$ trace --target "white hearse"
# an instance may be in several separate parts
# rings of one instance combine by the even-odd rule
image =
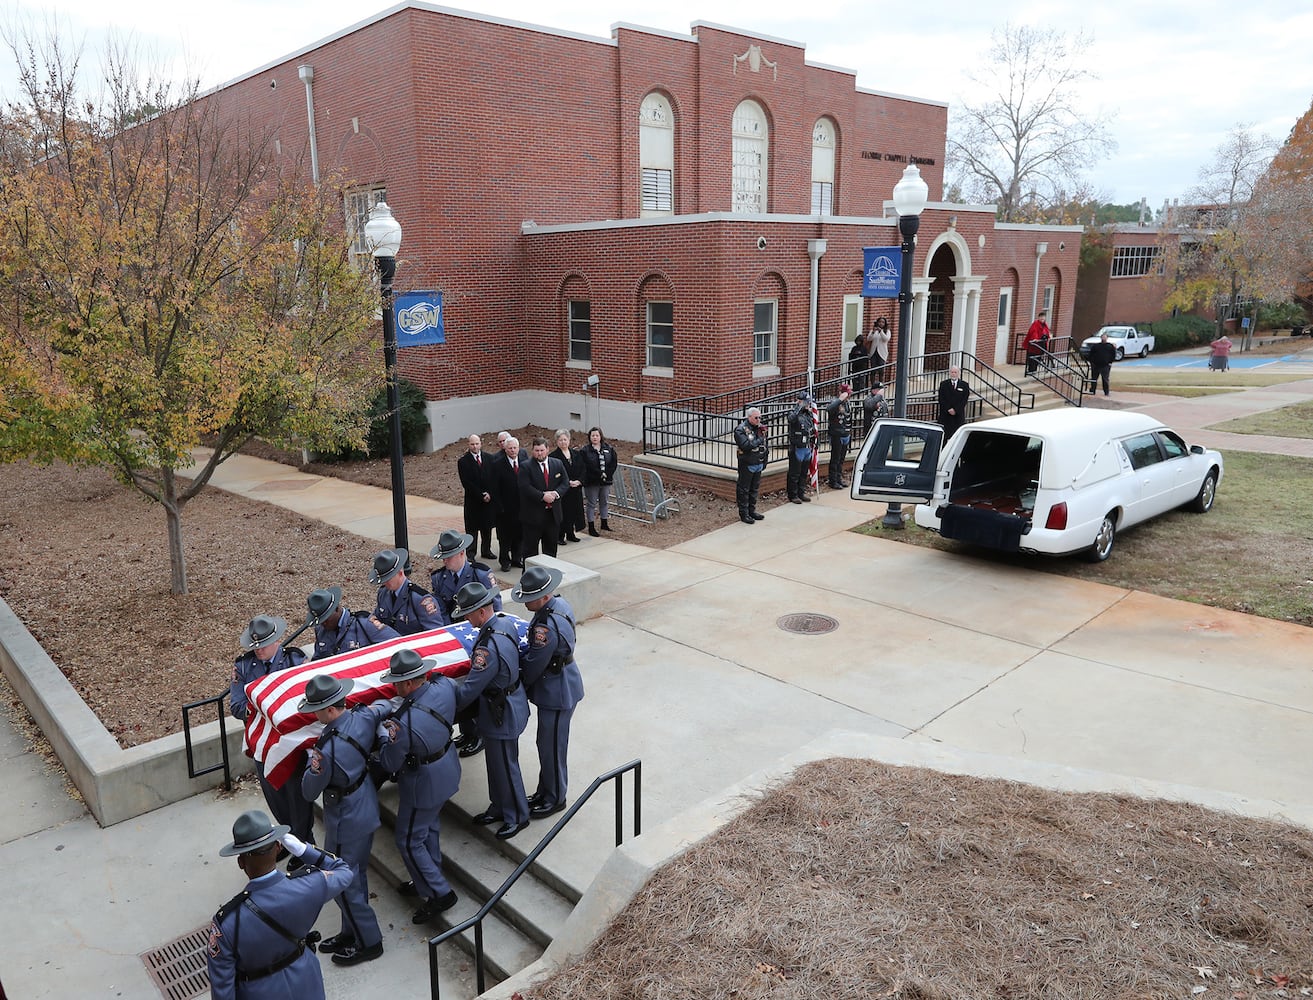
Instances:
[[[963,426],[945,446],[940,425],[915,420],[881,419],[872,426],[857,459],[851,489],[853,499],[916,504],[915,522],[948,538],[993,549],[1057,555],[1081,552],[1095,562],[1109,558],[1117,532],[1182,505],[1202,513],[1211,509],[1224,464],[1218,452],[1187,444],[1178,434],[1148,416],[1131,412],[1068,408],[983,420]]]

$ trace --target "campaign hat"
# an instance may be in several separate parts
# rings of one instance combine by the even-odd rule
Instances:
[[[220,856],[227,857],[240,855],[259,850],[272,844],[290,831],[290,826],[284,825],[274,826],[266,813],[260,810],[250,810],[241,814],[232,827],[233,840],[219,851]]]
[[[420,678],[426,675],[437,666],[437,660],[433,658],[423,658],[415,650],[407,648],[396,651],[389,660],[389,669],[380,676],[380,682],[392,683]]]
[[[321,674],[313,677],[307,682],[304,695],[297,705],[298,712],[312,712],[332,706],[342,701],[355,685],[354,679],[334,677],[330,674]]]
[[[519,581],[512,589],[511,599],[519,603],[524,603],[553,594],[559,586],[563,578],[563,572],[558,569],[535,565],[528,568],[522,575]]]
[[[286,620],[276,616],[258,615],[252,619],[242,632],[239,640],[240,648],[245,652],[279,641],[287,631],[288,624]]]
[[[368,576],[368,583],[382,585],[399,573],[403,572],[409,559],[409,552],[404,548],[382,550],[374,556],[371,570]]]

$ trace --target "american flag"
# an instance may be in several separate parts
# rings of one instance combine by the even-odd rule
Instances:
[[[813,423],[812,438],[810,444],[811,455],[808,469],[809,483],[813,490],[818,490],[818,479],[819,457],[818,451],[819,435],[819,412],[817,403],[814,398],[809,397],[809,406]]]
[[[305,749],[312,746],[324,729],[313,714],[296,710],[311,677],[326,674],[356,681],[346,700],[350,706],[396,697],[394,686],[378,681],[394,652],[407,648],[414,649],[423,657],[437,660],[437,671],[451,677],[461,677],[469,671],[469,655],[479,631],[464,621],[313,661],[257,679],[246,687],[250,707],[245,728],[245,754],[264,764],[266,780],[279,789],[299,766]],[[528,623],[515,616],[505,616],[516,624],[523,650]]]

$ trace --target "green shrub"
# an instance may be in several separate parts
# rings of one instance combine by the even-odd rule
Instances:
[[[1166,352],[1209,343],[1216,337],[1215,324],[1210,320],[1200,317],[1188,315],[1182,315],[1172,318],[1155,321],[1150,324],[1137,324],[1155,336],[1155,352]]]
[[[1281,303],[1267,303],[1260,305],[1258,313],[1258,325],[1260,329],[1269,330],[1283,329],[1308,323],[1308,318],[1303,308],[1292,301]]]
[[[362,452],[358,449],[347,449],[321,455],[322,460],[333,462],[387,457],[390,453],[390,427],[386,386],[380,388],[371,401],[368,413],[370,424],[367,440],[367,452]],[[426,414],[424,393],[416,384],[401,377],[398,382],[401,425],[402,450],[404,454],[417,453],[422,448],[429,426]]]

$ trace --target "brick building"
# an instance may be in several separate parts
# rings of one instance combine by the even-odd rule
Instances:
[[[806,61],[804,45],[700,22],[683,34],[620,24],[600,39],[412,2],[360,23],[220,88],[212,95],[232,113],[249,114],[277,126],[277,157],[289,163],[312,152],[320,174],[343,170],[355,185],[344,195],[348,222],[363,220],[374,201],[384,196],[404,230],[396,288],[442,291],[447,343],[401,351],[400,369],[428,395],[435,446],[481,431],[530,422],[579,428],[598,422],[613,436],[639,439],[642,403],[729,390],[763,378],[845,358],[855,334],[883,314],[896,329],[896,301],[861,299],[862,246],[899,243],[890,194],[910,158],[931,188],[914,262],[915,307],[909,354],[966,349],[987,363],[1011,361],[1035,309],[1047,305],[1056,334],[1070,332],[1080,229],[996,224],[992,207],[941,204],[947,105],[857,87],[855,72]]]

